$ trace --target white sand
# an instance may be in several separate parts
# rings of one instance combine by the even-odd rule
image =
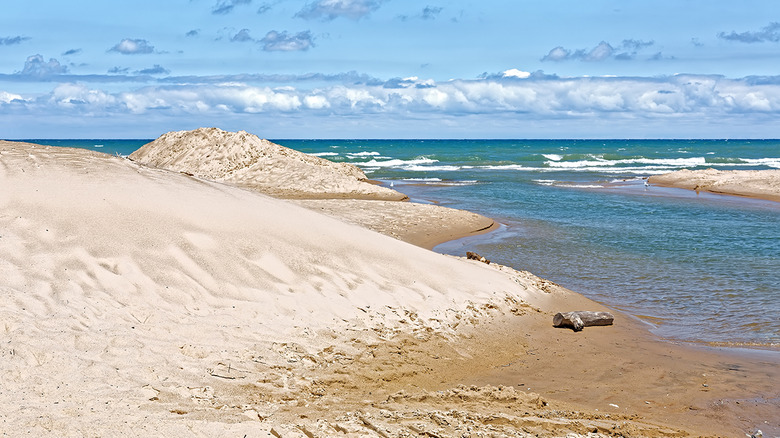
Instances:
[[[228,132],[215,128],[201,128],[191,131],[169,132],[131,154],[130,159],[146,165],[190,174],[210,180],[230,183],[237,186],[254,189],[277,197],[288,198],[343,198],[403,200],[406,196],[394,190],[369,183],[364,173],[356,166],[346,163],[336,163],[287,148],[243,131],[237,132]]]
[[[440,255],[262,194],[169,171],[147,168],[129,160],[83,150],[0,142],[0,435],[60,437],[165,437],[564,436],[687,436],[683,430],[661,424],[670,421],[685,427],[694,417],[705,430],[745,431],[747,418],[772,419],[778,392],[772,388],[755,399],[755,388],[777,379],[777,365],[767,361],[743,367],[739,359],[697,354],[653,340],[623,317],[613,326],[576,333],[551,328],[552,314],[563,309],[604,310],[601,306],[528,273]],[[547,394],[573,398],[574,406],[538,396],[523,381],[544,388]],[[719,400],[714,404],[702,395],[702,374]],[[637,411],[656,419],[657,424],[634,415]],[[743,397],[737,406],[726,397]],[[457,386],[470,380],[480,386]]]
[[[384,336],[429,331],[451,334],[453,326],[488,307],[531,298],[542,293],[486,266],[445,257],[264,195],[171,172],[146,168],[127,160],[87,151],[4,142],[0,143],[0,289],[3,336],[0,351],[2,430],[28,431],[35,436],[180,436],[195,428],[207,437],[216,431],[246,431],[246,426],[223,424],[246,420],[245,411],[279,408],[259,402],[220,407],[214,399],[237,384],[254,384],[272,400],[294,397],[313,383],[296,372],[317,363],[315,357],[324,351],[349,356],[360,342],[371,343]],[[204,409],[194,415],[181,415],[171,410],[197,411],[198,406]],[[214,376],[240,377],[240,382]],[[267,431],[273,421],[262,423]]]

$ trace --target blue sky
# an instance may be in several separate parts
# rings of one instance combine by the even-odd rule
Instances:
[[[213,126],[229,130],[243,129],[268,138],[779,138],[780,128],[780,2],[699,0],[487,1],[447,0],[423,2],[399,0],[157,0],[97,1],[26,0],[4,2],[0,16],[0,138],[153,138],[167,131]]]

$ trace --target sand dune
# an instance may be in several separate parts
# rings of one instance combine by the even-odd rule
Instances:
[[[738,170],[724,171],[713,169],[709,169],[693,171],[686,169],[665,174],[652,176],[648,179],[650,183],[664,186],[682,188],[699,191],[743,196],[776,201],[780,201],[780,170]]]
[[[0,273],[4,332],[2,354],[4,430],[25,430],[38,435],[133,435],[141,431],[174,436],[194,427],[208,435],[224,422],[246,420],[247,410],[255,423],[272,414],[287,397],[297,401],[317,385],[300,374],[313,367],[330,365],[315,356],[327,354],[337,363],[384,339],[406,333],[451,333],[458,324],[493,307],[533,298],[542,293],[486,266],[445,257],[261,194],[175,173],[143,167],[128,160],[87,151],[2,142],[0,152]],[[233,407],[213,406],[213,398],[257,385],[255,393]]]
[[[394,190],[369,183],[364,173],[356,166],[346,163],[336,163],[296,151],[257,137],[244,131],[228,132],[215,128],[200,128],[192,131],[169,132],[131,154],[130,159],[146,165],[190,174],[210,180],[230,183],[237,186],[249,188],[281,198],[336,198],[402,200],[407,197]]]
[[[551,316],[565,306],[602,310],[601,306],[527,272],[441,255],[263,194],[90,151],[0,141],[0,376],[0,432],[8,436],[80,437],[85,436],[321,437],[404,436],[688,436],[687,424],[703,370],[716,395],[739,396],[758,379],[774,379],[773,363],[765,364],[747,380],[734,375],[719,356],[693,356],[674,346],[649,341],[645,332],[621,318],[616,326],[577,334],[551,328]],[[572,394],[581,386],[599,407],[594,409],[541,397],[520,382],[545,381],[572,372],[565,384]],[[716,428],[725,404],[723,400],[706,417],[705,431]],[[630,369],[641,378],[612,386],[612,379]],[[622,396],[635,405],[632,411],[608,405]],[[663,386],[673,397],[657,395],[658,366]],[[657,397],[648,408],[639,400],[649,390]],[[513,370],[509,377],[494,376],[500,370]],[[634,414],[644,408],[651,421]]]
[[[395,202],[409,199],[405,195],[394,190],[369,183],[364,173],[354,165],[346,163],[335,163],[278,145],[245,132],[226,132],[216,128],[202,128],[192,131],[169,132],[131,154],[129,159],[154,167],[166,169],[261,192],[278,198],[295,199],[299,205],[428,249],[446,241],[482,232],[495,225],[492,219],[470,212],[433,205]]]

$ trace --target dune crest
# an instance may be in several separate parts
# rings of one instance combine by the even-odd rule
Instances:
[[[346,163],[336,163],[287,148],[243,131],[229,132],[216,128],[200,128],[195,130],[170,132],[145,145],[130,155],[130,159],[149,166],[176,171],[215,181],[224,182],[283,198],[325,199],[340,198],[390,200],[405,200],[406,196],[393,190],[370,183],[364,173],[356,166]]]

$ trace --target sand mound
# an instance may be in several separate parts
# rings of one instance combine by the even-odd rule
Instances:
[[[3,428],[55,435],[133,435],[138,431],[155,431],[155,435],[178,434],[203,421],[230,422],[248,419],[241,413],[252,409],[255,423],[279,410],[286,398],[313,397],[319,384],[304,375],[308,367],[332,367],[379,341],[403,334],[451,333],[461,323],[511,299],[516,302],[542,293],[486,266],[443,256],[264,195],[161,170],[144,167],[125,159],[83,150],[0,142],[0,152],[0,318],[4,322],[0,367],[4,382],[0,397]],[[230,399],[231,408],[218,403]]]
[[[713,169],[698,170],[694,171],[686,169],[661,175],[651,176],[649,182],[655,184],[672,187],[683,188],[692,190],[752,197],[771,200],[780,201],[780,170],[738,170],[724,171]]]
[[[215,181],[224,182],[283,198],[340,198],[402,200],[407,197],[396,191],[369,183],[364,173],[355,166],[347,163],[336,163],[287,148],[243,131],[237,132],[228,132],[215,128],[200,128],[192,131],[169,132],[131,154],[130,159],[146,165],[180,172]]]
[[[529,392],[527,364],[545,364],[534,376],[546,381],[551,363],[575,369],[574,381],[591,382],[602,406],[615,394],[602,394],[604,371],[623,374],[625,363],[612,370],[609,365],[617,356],[632,364],[637,356],[622,356],[635,340],[596,330],[578,334],[551,329],[552,308],[595,304],[523,271],[440,255],[262,194],[141,165],[128,160],[84,150],[0,142],[0,376],[0,433],[10,436],[177,436],[376,437],[399,436],[686,436],[685,432],[649,423],[630,414],[582,412]],[[517,366],[520,373],[505,386],[457,386],[469,377]],[[669,347],[661,345],[660,364],[642,368],[665,370]],[[633,381],[611,391],[632,393],[638,383]],[[591,376],[570,365],[574,362],[597,372]],[[695,376],[716,374],[717,370],[695,368]],[[611,357],[601,355],[603,349],[616,345]],[[548,362],[537,361],[545,348]]]

